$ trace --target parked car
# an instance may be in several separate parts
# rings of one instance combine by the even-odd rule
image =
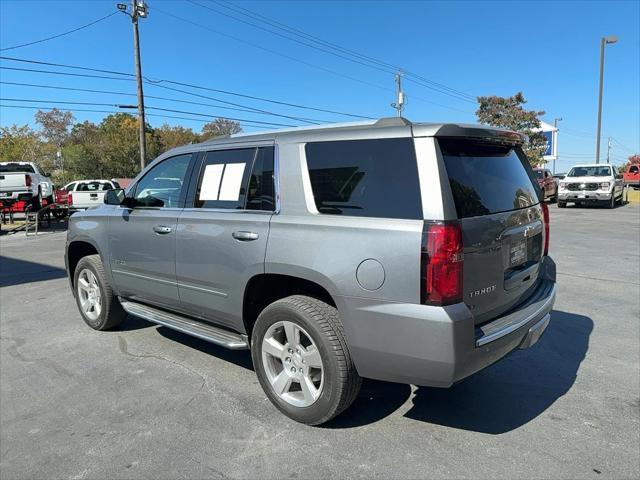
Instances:
[[[42,200],[52,203],[54,202],[54,185],[48,174],[44,173],[37,164],[30,162],[0,162],[0,199],[5,204],[12,204],[19,201],[23,201],[31,204],[33,209],[37,211],[45,202]]]
[[[119,188],[118,184],[111,180],[103,180],[85,180],[72,182],[64,186],[64,189],[67,193],[66,201],[69,211],[74,212],[97,206],[102,204],[106,191],[115,188]]]
[[[136,178],[128,191],[118,189],[107,192],[104,206],[75,214],[69,221],[65,260],[72,290],[83,320],[96,331],[115,328],[128,313],[232,349],[250,349],[257,377],[269,400],[282,412],[296,421],[314,425],[326,422],[347,408],[357,396],[362,377],[446,388],[493,363],[515,349],[534,345],[547,327],[556,295],[554,262],[549,256],[549,215],[521,146],[525,138],[516,133],[484,126],[414,123],[395,118],[365,123],[232,136],[174,149],[161,155]]]
[[[623,181],[624,185],[628,185],[633,187],[635,189],[640,189],[640,167],[637,165],[631,165],[628,170],[628,171],[623,173]]]
[[[609,165],[595,164],[575,165],[559,184],[558,207],[563,209],[568,202],[573,202],[577,205],[594,204],[603,204],[610,208],[614,208],[616,203],[623,201],[623,184],[622,175],[618,173],[616,167]]]
[[[552,174],[549,170],[542,168],[534,168],[534,174],[538,183],[538,184],[544,195],[544,199],[553,202],[557,200],[558,192],[558,185],[555,180]]]

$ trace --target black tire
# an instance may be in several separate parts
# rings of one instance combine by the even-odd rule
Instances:
[[[614,209],[616,205],[616,202],[614,193],[612,193],[610,201],[609,200],[606,204],[606,207],[609,209]]]
[[[126,317],[126,312],[123,310],[108,281],[99,255],[91,255],[82,258],[78,263],[74,272],[74,291],[77,305],[83,319],[91,328],[101,331],[111,329],[119,325]],[[100,293],[101,299],[101,307],[99,315],[94,319],[90,318],[83,310],[81,302],[81,294],[79,290],[79,279],[84,270],[89,270],[95,276]]]
[[[284,414],[295,421],[309,425],[319,425],[332,419],[348,408],[357,396],[362,382],[355,368],[347,347],[343,330],[343,326],[336,308],[318,299],[300,295],[295,295],[276,301],[265,308],[259,315],[252,332],[251,350],[254,367],[260,383],[269,400]],[[262,342],[271,325],[282,321],[292,322],[307,332],[319,350],[322,361],[324,375],[323,386],[318,398],[310,406],[300,407],[292,405],[278,396],[269,382],[262,359]]]
[[[558,208],[566,208],[566,202],[562,201],[558,201],[557,204]]]
[[[54,210],[52,211],[54,218],[59,219],[57,220],[64,219],[67,215],[67,211],[65,210]]]

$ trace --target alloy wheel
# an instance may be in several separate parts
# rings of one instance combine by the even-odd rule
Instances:
[[[77,293],[79,298],[82,311],[87,318],[93,321],[97,320],[100,315],[102,308],[102,302],[101,293],[97,278],[93,272],[89,269],[85,269],[80,272],[78,278]]]
[[[296,407],[307,407],[311,405],[320,397],[324,384],[324,368],[320,353],[315,343],[309,334],[301,327],[295,323],[288,321],[279,321],[270,326],[262,340],[261,351],[262,362],[268,380],[273,390],[280,399]]]

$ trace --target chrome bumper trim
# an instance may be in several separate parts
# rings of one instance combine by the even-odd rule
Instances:
[[[556,286],[554,283],[550,294],[546,301],[537,310],[520,321],[495,332],[493,332],[476,340],[476,347],[480,347],[499,339],[521,328],[541,315],[541,313],[547,310],[554,303],[556,295]]]

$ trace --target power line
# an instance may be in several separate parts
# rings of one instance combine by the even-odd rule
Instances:
[[[148,77],[144,77],[147,81],[154,84],[163,83],[163,82],[183,86],[236,96],[296,108],[363,119],[375,119],[371,117],[345,112],[315,107],[287,102],[261,97],[243,94],[227,90],[218,89],[182,82],[164,79],[154,80]],[[130,73],[99,69],[81,66],[31,60],[4,56],[0,56],[0,59],[4,60],[52,66],[89,71],[112,74],[129,77],[135,77]],[[79,76],[83,76],[93,78],[102,78],[109,79],[124,80],[124,78],[114,77],[96,76],[84,74]],[[34,71],[36,70],[21,69],[14,67],[0,67],[1,68],[16,70]],[[58,74],[67,75],[72,74],[58,72]],[[153,10],[158,10],[155,6]]]
[[[276,26],[278,28],[296,36],[304,38],[304,40],[299,40],[257,24],[244,20],[206,5],[203,5],[193,0],[187,0],[193,4],[237,21],[286,39],[358,64],[384,72],[394,74],[401,70],[411,80],[419,85],[460,100],[472,103],[476,103],[475,97],[449,87],[408,71],[400,67],[392,65],[382,61],[368,57],[353,51],[322,40],[307,34],[301,35],[284,28]],[[239,12],[218,2],[213,2],[237,13],[251,17],[247,13]],[[317,44],[307,43],[306,39],[310,39]],[[331,50],[324,48],[326,44]],[[324,46],[317,46],[318,43]]]
[[[93,21],[89,23],[65,32],[45,38],[27,43],[22,44],[4,48],[1,48],[0,51],[4,51],[11,50],[28,46],[44,42],[64,36],[78,31],[88,27],[96,24],[113,16],[119,12],[114,12],[105,16]]]
[[[204,123],[208,123],[209,120],[168,115],[156,114],[148,114],[148,116],[156,117],[160,118],[177,119]],[[15,108],[20,109],[43,110],[58,108],[50,106],[33,106],[0,104],[0,108]],[[109,111],[111,110],[100,110],[76,108],[72,110],[64,109],[63,107],[62,111],[77,112],[104,113],[114,114],[117,113],[126,113],[118,110]],[[275,129],[279,127],[258,125],[254,125],[248,122],[241,122],[244,126],[268,129]],[[128,112],[127,115],[131,115]]]
[[[39,88],[67,91],[73,91],[91,93],[108,94],[128,96],[137,96],[133,93],[117,91],[77,88],[52,85],[48,85],[14,82],[0,81],[1,84]],[[206,106],[230,110],[274,116],[279,115],[249,108],[242,108],[230,107],[222,105],[204,103],[175,98],[165,97],[145,94],[146,98],[202,106]],[[309,123],[326,122],[322,120],[312,119],[308,119],[300,117],[291,117],[282,115],[283,117],[303,120]]]
[[[638,150],[634,150],[626,146],[620,142],[614,137],[612,137],[612,139],[616,144],[617,142],[618,146],[624,149],[633,154],[637,154],[638,152]]]
[[[286,124],[270,122],[266,122],[250,119],[243,119],[218,115],[214,115],[187,111],[147,106],[147,109],[192,115],[213,118],[218,118],[222,117],[231,120],[241,122],[250,122],[256,124],[284,127],[296,127],[297,125]],[[41,103],[56,104],[77,105],[100,106],[107,106],[118,107],[119,104],[115,103],[80,102],[74,101],[60,101],[36,99],[8,98],[0,98],[0,101],[25,102],[30,103]]]

